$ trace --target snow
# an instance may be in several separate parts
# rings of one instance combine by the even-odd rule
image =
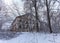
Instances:
[[[2,27],[2,29],[9,29],[9,28],[11,24],[12,23],[7,23],[9,22],[5,23],[4,23]]]
[[[0,43],[60,43],[60,34],[56,33],[58,34],[55,34],[51,33],[53,34],[47,33],[33,33],[25,32],[21,32],[23,33],[19,35],[19,36],[9,40],[1,40],[0,38]]]
[[[7,21],[9,22],[6,22],[3,24],[1,29],[7,30],[8,28],[9,30],[12,23],[12,21]]]

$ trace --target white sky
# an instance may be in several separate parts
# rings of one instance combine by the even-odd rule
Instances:
[[[22,0],[4,0],[5,4],[10,6],[14,3],[13,2],[17,4],[17,6],[19,6],[21,14],[23,11],[23,4]]]
[[[9,4],[8,5],[12,4],[12,0],[4,0],[5,4]]]
[[[12,1],[13,1],[22,6],[23,6],[23,2],[21,0],[4,0],[5,4],[10,5],[12,4]]]

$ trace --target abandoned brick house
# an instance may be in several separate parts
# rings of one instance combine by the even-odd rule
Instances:
[[[35,16],[29,13],[26,14],[21,16],[17,16],[13,22],[12,24],[11,31],[12,31],[25,32],[36,31],[36,21]]]

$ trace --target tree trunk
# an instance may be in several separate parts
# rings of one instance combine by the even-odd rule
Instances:
[[[48,22],[50,30],[50,33],[52,33],[52,31],[50,19],[49,12],[48,1],[46,0],[46,1],[47,13]]]
[[[35,10],[36,20],[36,27],[38,33],[39,31],[38,21],[38,17],[37,8],[36,4],[37,6],[37,1],[35,0],[34,6]]]

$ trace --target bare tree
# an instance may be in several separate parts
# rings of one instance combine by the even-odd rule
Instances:
[[[52,33],[51,22],[50,21],[49,10],[48,1],[46,0],[46,2],[47,12],[48,22],[50,30],[50,33]]]
[[[38,33],[39,31],[38,20],[38,12],[37,1],[39,0],[25,0],[25,4],[23,5],[26,7],[24,7],[26,10],[25,14],[27,11],[30,11],[30,13],[35,14],[36,20],[36,29]],[[33,9],[34,7],[34,11]]]
[[[35,0],[34,3],[35,12],[36,20],[36,26],[37,32],[39,32],[38,21],[38,17],[37,6],[37,0]]]

